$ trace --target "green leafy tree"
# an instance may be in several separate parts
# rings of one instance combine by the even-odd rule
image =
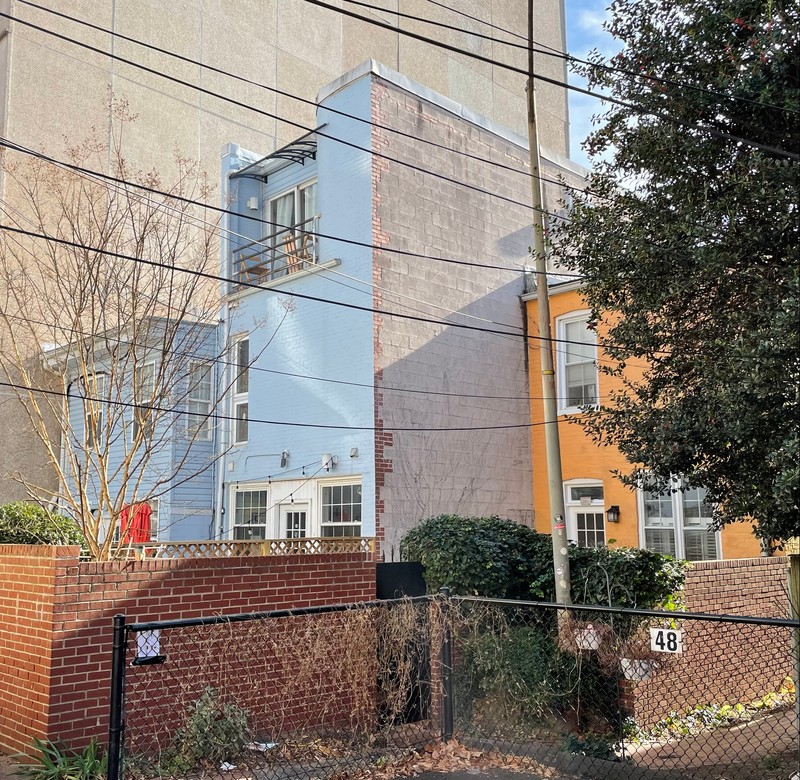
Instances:
[[[614,100],[585,145],[597,161],[586,192],[575,194],[572,218],[553,231],[554,256],[559,263],[586,275],[584,291],[600,344],[613,361],[603,369],[623,377],[623,387],[585,423],[595,438],[616,445],[635,467],[622,478],[635,485],[646,468],[659,486],[669,490],[669,475],[683,475],[686,484],[708,488],[718,524],[753,519],[762,538],[786,538],[800,534],[798,503],[800,338],[798,239],[800,119],[800,7],[795,3],[722,0],[712,4],[691,0],[620,0],[612,4],[608,28],[623,49],[608,61],[596,54],[582,70],[593,88],[603,88]]]

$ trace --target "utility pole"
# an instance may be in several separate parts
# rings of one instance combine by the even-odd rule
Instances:
[[[528,56],[527,109],[533,217],[533,250],[535,257],[536,285],[537,290],[540,363],[542,378],[543,415],[550,513],[556,600],[560,604],[571,604],[570,574],[566,528],[556,397],[556,388],[550,319],[549,290],[544,235],[544,218],[540,168],[540,160],[536,114],[534,75],[533,0],[528,1]]]

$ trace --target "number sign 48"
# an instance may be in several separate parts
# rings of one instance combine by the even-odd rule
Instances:
[[[674,653],[680,653],[683,651],[682,644],[682,631],[680,630],[661,628],[650,628],[651,644],[651,650],[655,652]]]

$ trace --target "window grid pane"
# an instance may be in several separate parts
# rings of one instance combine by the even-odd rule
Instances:
[[[242,541],[257,540],[263,540],[267,538],[266,528],[268,508],[268,491],[264,490],[243,491],[235,492],[234,513],[234,539]]]
[[[362,496],[361,485],[335,485],[322,487],[322,536],[327,537],[355,537],[361,535],[361,500]]]

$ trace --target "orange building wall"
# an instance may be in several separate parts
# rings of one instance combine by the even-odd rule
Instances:
[[[603,482],[605,510],[612,505],[620,506],[620,521],[616,525],[606,524],[606,537],[613,546],[639,546],[639,525],[636,493],[613,476],[612,470],[629,471],[632,467],[615,447],[597,444],[586,434],[580,424],[569,421],[570,416],[560,415],[558,424],[562,457],[563,480],[580,479],[595,479]],[[543,420],[539,343],[533,338],[529,343],[529,357],[531,401],[534,519],[536,531],[549,533],[551,525],[546,467],[544,427],[540,424]],[[723,529],[721,545],[723,558],[759,557],[761,551],[748,523],[737,523]],[[587,309],[579,290],[568,290],[563,292],[551,292],[550,304],[552,332],[556,333],[555,321],[560,316]],[[598,378],[601,401],[620,386],[620,380],[601,373]],[[536,300],[527,301],[528,333],[534,337],[539,335]],[[643,367],[633,365],[630,370],[640,373]],[[559,350],[566,346],[555,342],[554,349]]]

